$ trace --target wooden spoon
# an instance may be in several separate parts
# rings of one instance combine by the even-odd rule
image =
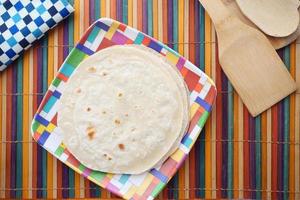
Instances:
[[[200,1],[210,16],[214,23],[218,38],[219,56],[219,61],[224,71],[252,115],[256,116],[270,107],[291,93],[296,90],[296,85],[282,61],[266,37],[259,31],[243,23],[236,17],[231,14],[220,0],[200,0]]]
[[[268,35],[276,37],[285,37],[290,35],[295,32],[299,24],[299,14],[298,10],[299,2],[292,0],[235,0],[243,13],[265,33]]]
[[[297,38],[300,34],[300,25],[299,23],[297,30],[293,33],[290,35],[286,37],[274,37],[266,35],[269,40],[275,49],[279,49],[285,46],[286,46],[296,40]],[[231,13],[236,16],[243,22],[248,25],[253,27],[257,29],[260,29],[252,22],[242,13],[237,4],[235,0],[222,0],[222,1]],[[296,0],[294,0],[298,2],[298,6],[299,8],[299,3],[300,1]],[[299,15],[300,13],[300,9],[298,9]]]

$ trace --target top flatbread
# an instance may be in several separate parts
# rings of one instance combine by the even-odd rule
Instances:
[[[94,54],[80,63],[76,70],[69,80],[64,89],[58,114],[58,126],[62,131],[63,142],[74,156],[88,168],[105,172],[116,173],[137,174],[148,170],[156,165],[160,164],[171,154],[176,150],[187,128],[189,119],[188,98],[188,93],[183,79],[174,66],[167,62],[164,57],[148,48],[135,45],[109,47]]]

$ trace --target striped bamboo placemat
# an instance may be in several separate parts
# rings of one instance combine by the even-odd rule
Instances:
[[[252,118],[222,71],[217,59],[216,36],[211,21],[197,0],[68,0],[74,5],[75,13],[53,30],[0,75],[0,194],[0,198],[91,198],[95,197],[114,198],[116,197],[83,178],[54,158],[32,140],[30,132],[30,124],[33,116],[56,71],[77,41],[90,24],[100,17],[110,17],[130,25],[162,41],[186,57],[207,74],[213,78],[217,85],[218,95],[215,108],[190,155],[183,166],[160,195],[160,199],[173,198],[185,199],[202,198],[283,198],[300,199],[300,94],[292,95],[256,118]],[[299,75],[300,67],[300,45],[295,43],[277,52],[282,58],[293,76]]]

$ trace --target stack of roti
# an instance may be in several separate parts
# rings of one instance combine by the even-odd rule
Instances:
[[[163,163],[178,147],[183,136],[188,126],[189,118],[188,91],[184,81],[178,70],[161,55],[149,48],[136,45],[112,46],[96,53],[81,62],[67,83],[60,100],[61,104],[58,113],[58,125],[62,132],[63,142],[71,153],[83,164],[87,167],[95,170],[112,173],[137,174],[144,172]]]

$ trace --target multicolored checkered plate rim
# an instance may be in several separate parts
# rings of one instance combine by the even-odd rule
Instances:
[[[200,133],[209,115],[216,96],[216,89],[212,80],[198,68],[176,52],[160,42],[149,36],[139,31],[114,20],[106,18],[102,18],[92,24],[62,65],[56,77],[51,84],[32,122],[32,134],[34,139],[44,148],[64,163],[85,177],[102,187],[126,199],[154,199],[177,171],[187,156]],[[184,78],[190,93],[190,125],[177,150],[159,167],[138,175],[118,174],[111,174],[92,170],[86,167],[71,154],[62,142],[61,131],[57,124],[57,114],[59,101],[64,87],[80,62],[96,52],[107,47],[114,45],[123,45],[125,44],[134,44],[143,45],[152,49],[164,56],[178,68]]]

